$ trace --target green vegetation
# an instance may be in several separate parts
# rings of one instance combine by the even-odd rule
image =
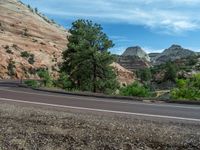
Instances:
[[[73,87],[82,91],[105,92],[110,90],[114,92],[118,86],[117,85],[116,75],[113,71],[113,68],[109,65],[113,62],[114,58],[108,51],[109,48],[113,47],[114,44],[108,38],[106,34],[102,32],[102,28],[99,24],[95,24],[91,21],[85,20],[77,20],[72,24],[72,28],[69,31],[71,35],[68,38],[69,42],[68,49],[63,52],[63,56],[64,62],[62,66],[61,70],[67,74],[68,74]]]
[[[200,74],[197,74],[192,77],[193,78],[187,79],[177,79],[177,88],[176,88],[172,90],[171,91],[171,97],[174,99],[178,99],[185,100],[183,99],[190,100],[200,100]]]
[[[62,89],[71,90],[72,88],[72,84],[70,80],[69,81],[69,76],[65,74],[67,73],[62,72],[59,76],[59,77],[55,82],[55,86],[61,88]]]
[[[8,75],[12,77],[15,76],[16,72],[15,74],[15,67],[16,69],[15,62],[13,60],[9,60],[8,67],[7,65]]]
[[[152,73],[150,69],[148,68],[144,69],[141,69],[136,72],[138,78],[140,78],[142,82],[146,82],[151,80],[152,78]]]
[[[21,52],[21,57],[23,57],[27,59],[27,60],[30,64],[34,64],[35,62],[35,58],[34,54],[32,54],[26,51],[22,51],[24,52]]]
[[[24,81],[24,85],[25,84],[28,86],[35,88],[39,87],[39,83],[37,81],[33,80],[28,80]]]
[[[34,64],[35,62],[35,58],[34,54],[30,54],[29,59],[28,57],[28,61],[30,64]]]
[[[37,72],[38,76],[42,79],[42,82],[43,86],[48,87],[52,87],[53,85],[53,81],[48,71],[49,70],[41,69]]]
[[[120,89],[120,95],[127,96],[131,96],[144,97],[148,97],[152,94],[150,94],[150,90],[148,88],[141,84],[137,82],[136,82],[132,84],[127,86],[128,87],[124,87]]]
[[[170,81],[175,82],[177,77],[177,68],[175,64],[171,62],[167,62],[169,63],[166,63],[166,71],[164,77],[164,81]]]
[[[21,57],[28,58],[30,55],[31,54],[26,51],[22,51],[24,52],[21,52]]]

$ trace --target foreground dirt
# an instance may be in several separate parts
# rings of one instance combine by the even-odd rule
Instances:
[[[0,103],[0,150],[39,150],[75,150],[133,150],[150,150],[154,149],[165,150],[183,149],[192,150],[200,149],[200,125],[165,123],[154,122],[135,119],[131,119],[130,117],[126,117],[111,115],[106,115],[72,112],[74,111],[58,110],[52,109],[21,106],[17,105]]]

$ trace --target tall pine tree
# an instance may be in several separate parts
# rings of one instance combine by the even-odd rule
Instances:
[[[113,42],[109,39],[105,33],[103,33],[102,28],[99,24],[95,24],[91,21],[85,20],[76,20],[72,25],[72,27],[69,31],[70,35],[68,38],[69,43],[68,44],[68,49],[63,52],[63,57],[64,61],[62,67],[62,71],[65,71],[68,75],[73,84],[73,86],[81,90],[97,92],[105,92],[109,90],[114,90],[117,85],[116,76],[111,66],[110,65],[114,60],[113,56],[108,52],[108,49],[114,46]]]

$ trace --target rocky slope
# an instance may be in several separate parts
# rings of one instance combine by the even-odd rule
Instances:
[[[113,63],[112,65],[115,70],[117,74],[117,78],[121,85],[128,85],[132,83],[136,80],[136,74],[135,74],[132,72],[126,69],[117,63]]]
[[[16,0],[1,0],[0,3],[0,61],[1,59],[0,68],[0,79],[13,78],[31,78],[35,77],[35,71],[40,68],[47,68],[51,71],[54,76],[56,76],[58,63],[61,62],[61,56],[62,50],[66,48],[67,42],[67,31],[59,27],[40,14],[34,11]]]
[[[58,66],[62,59],[62,51],[67,48],[67,37],[69,34],[66,30],[57,25],[46,17],[31,8],[26,6],[22,3],[16,0],[0,0],[0,79],[7,79],[12,78],[17,79],[24,78],[37,78],[36,71],[41,68],[47,68],[54,77],[58,75]],[[115,63],[114,66],[121,84],[128,84],[132,83],[135,75],[121,66]]]

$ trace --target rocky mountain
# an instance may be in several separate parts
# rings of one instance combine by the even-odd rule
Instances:
[[[48,68],[51,73],[56,77],[59,62],[61,62],[61,54],[64,48],[66,50],[68,32],[64,29],[55,24],[54,22],[49,20],[45,17],[36,11],[20,2],[16,0],[0,0],[0,63],[0,79],[15,78],[35,78],[35,71],[40,68]]]
[[[137,46],[133,47],[131,47],[127,48],[123,54],[121,55],[126,57],[127,56],[133,56],[137,57],[141,59],[143,59],[147,61],[150,61],[150,58],[147,53],[143,50],[142,49],[141,47]]]
[[[150,65],[150,58],[147,53],[143,50],[142,49],[141,47],[137,46],[133,47],[131,47],[127,48],[123,54],[119,56],[117,56],[117,61],[120,65],[129,70],[132,71],[143,68],[148,68]]]
[[[148,54],[138,46],[134,47],[130,47],[126,49],[122,55],[118,56],[118,63],[125,68],[131,71],[134,71],[139,69],[148,68],[154,65],[157,65],[168,62],[169,61],[178,61],[181,59],[182,59],[194,56],[200,56],[200,54],[191,50],[187,49],[184,48],[179,45],[175,45],[175,44],[170,47],[166,49],[161,53],[150,53]]]
[[[194,51],[187,49],[183,48],[179,45],[172,45],[170,48],[166,49],[160,54],[155,57],[153,61],[154,64],[159,64],[164,63],[168,61],[172,61],[184,58],[191,56],[193,56],[197,55]]]

